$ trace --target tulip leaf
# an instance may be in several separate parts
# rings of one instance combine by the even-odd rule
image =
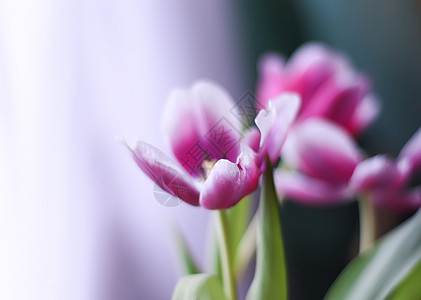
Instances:
[[[201,274],[187,275],[179,280],[175,288],[172,296],[172,300],[190,300],[194,299],[203,300],[227,300],[225,295],[220,281],[215,275],[205,274]]]
[[[421,296],[421,260],[404,279],[399,284],[393,291],[388,298],[388,300],[400,300],[415,299],[419,299]]]
[[[281,227],[280,218],[278,208],[278,202],[273,180],[273,171],[269,160],[267,157],[265,171],[263,175],[259,212],[260,216],[257,233],[256,264],[256,268],[254,278],[247,294],[247,300],[276,299],[287,300],[287,286],[286,267]]]
[[[353,260],[346,268],[332,286],[325,298],[326,300],[341,299],[357,299],[361,300],[370,299],[386,299],[393,290],[395,294],[405,290],[410,286],[415,284],[412,280],[411,270],[418,276],[420,276],[420,271],[413,268],[418,267],[421,261],[421,210],[408,220],[389,233],[383,238],[370,250]],[[395,299],[403,299],[401,298],[392,298]]]
[[[176,227],[175,227],[173,236],[174,235],[176,247],[185,272],[187,274],[193,274],[200,273],[200,271],[195,261],[194,260],[186,241],[183,235],[180,230]]]

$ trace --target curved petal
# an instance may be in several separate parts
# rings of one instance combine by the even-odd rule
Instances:
[[[360,104],[366,92],[368,83],[363,76],[354,79],[344,78],[338,75],[333,77],[323,84],[313,96],[310,102],[300,116],[300,120],[304,120],[313,117],[320,117],[328,119],[346,128],[347,125],[351,123],[352,117],[357,108]]]
[[[343,203],[354,198],[345,185],[333,185],[318,179],[309,177],[301,173],[290,171],[277,170],[274,175],[275,185],[279,198],[285,196],[291,199],[291,200],[306,204],[317,205],[336,204]]]
[[[268,154],[272,163],[275,163],[279,158],[283,144],[285,140],[290,127],[297,115],[300,105],[300,99],[297,94],[287,93],[283,93],[278,97],[269,101],[266,110],[262,109],[257,116],[255,120],[257,126],[261,133],[260,148],[258,156],[258,165],[261,166],[265,156]]]
[[[172,195],[177,197],[186,202],[193,205],[199,205],[199,190],[196,184],[190,176],[184,172],[167,156],[158,149],[144,142],[138,142],[133,150],[129,147],[128,147],[131,152],[133,158],[144,173],[156,183],[161,188]]]
[[[380,102],[378,100],[373,94],[370,94],[365,97],[357,107],[352,115],[350,122],[346,127],[350,133],[356,136],[358,135],[370,126],[377,118],[380,112],[381,108]]]
[[[293,168],[298,170],[309,176],[323,180],[333,184],[343,184],[348,182],[357,164],[361,161],[362,157],[360,151],[355,142],[348,133],[338,126],[333,123],[320,119],[310,119],[302,123],[295,125],[291,131],[284,147],[282,157],[285,163]]]
[[[421,168],[421,127],[416,132],[405,145],[401,151],[398,158],[398,162],[404,173],[408,176],[412,175],[415,172]]]
[[[285,91],[296,92],[301,96],[302,101],[301,112],[306,110],[306,107],[310,102],[313,95],[324,82],[333,76],[337,68],[339,56],[337,55],[321,44],[312,42],[304,45],[297,50],[286,65],[285,76]]]
[[[164,135],[174,155],[177,159],[190,174],[198,176],[200,172],[199,168],[205,158],[205,151],[200,149],[201,148],[200,137],[197,127],[193,102],[192,98],[188,90],[177,89],[172,91],[164,109],[163,118],[163,127]],[[194,155],[189,155],[189,153],[194,153]],[[199,147],[199,150],[194,149]]]
[[[260,138],[261,138],[259,130],[255,127],[250,127],[246,132],[244,136],[244,141],[243,139],[244,144],[250,147],[253,151],[257,153],[259,149],[260,142]]]
[[[274,53],[270,53],[263,56],[259,61],[258,65],[259,77],[256,90],[257,90],[257,97],[258,103],[256,103],[257,109],[258,111],[266,106],[267,102],[271,99],[279,95],[284,89],[283,85],[284,79],[284,67],[285,61],[283,57]]]
[[[258,170],[254,160],[254,154],[252,150],[246,146],[243,146],[243,150],[239,157],[237,162],[233,163],[224,159],[217,161],[205,182],[200,197],[200,205],[208,209],[226,209],[235,205],[244,197],[254,191],[258,185]]]
[[[374,192],[378,190],[395,190],[400,188],[404,181],[404,176],[394,161],[384,155],[377,155],[377,156],[367,159],[358,164],[355,169],[350,181],[350,185],[352,189],[360,193]]]
[[[235,161],[240,151],[239,146],[239,141],[241,137],[241,125],[239,121],[231,111],[235,109],[233,100],[225,90],[219,86],[213,83],[204,81],[195,82],[189,90],[177,89],[171,93],[164,110],[163,119],[163,130],[169,144],[176,158],[190,174],[197,176],[201,174],[201,168],[202,164],[205,159],[215,159],[226,158],[232,161]]]
[[[395,191],[395,193],[384,191],[379,191],[371,195],[372,199],[378,207],[392,211],[409,212],[413,212],[421,207],[421,186],[407,191],[403,190]]]
[[[338,69],[339,65],[344,63],[344,58],[327,47],[320,43],[316,42],[310,42],[303,45],[296,50],[290,59],[287,66],[289,72],[293,71],[297,73],[302,73],[313,65],[322,64],[326,65],[330,65],[336,69]]]

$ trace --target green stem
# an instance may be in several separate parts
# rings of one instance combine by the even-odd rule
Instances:
[[[367,197],[360,197],[359,202],[360,236],[360,254],[366,251],[371,248],[374,243],[376,239],[376,215],[375,206],[373,202]]]
[[[237,280],[241,279],[254,256],[256,251],[256,241],[258,226],[259,213],[257,211],[247,228],[239,243],[235,257],[234,264],[234,275]]]
[[[220,254],[221,259],[222,271],[223,283],[225,292],[229,300],[237,300],[236,289],[233,273],[233,266],[232,253],[229,235],[228,220],[227,216],[226,211],[222,210],[217,210],[218,218],[218,234]]]

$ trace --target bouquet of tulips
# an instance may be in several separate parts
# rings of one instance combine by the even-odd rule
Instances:
[[[417,213],[377,241],[376,211],[380,209],[415,213],[421,204],[421,186],[414,185],[415,174],[421,169],[421,129],[408,141],[396,159],[381,154],[368,158],[357,142],[357,138],[378,116],[380,109],[379,102],[371,90],[370,81],[366,76],[356,71],[346,57],[320,44],[313,43],[302,46],[287,62],[281,55],[269,54],[260,60],[256,97],[248,97],[236,104],[224,88],[210,81],[198,81],[188,89],[176,89],[170,95],[164,111],[163,126],[168,144],[177,162],[147,142],[138,142],[128,149],[141,170],[166,192],[189,204],[216,211],[216,269],[205,272],[199,271],[185,246],[183,256],[188,274],[180,279],[174,290],[173,299],[238,299],[237,288],[250,261],[256,258],[255,273],[245,299],[288,299],[288,285],[280,213],[284,201],[297,201],[307,205],[326,206],[358,201],[360,209],[360,251],[358,256],[348,265],[329,290],[325,299],[421,299],[421,213]],[[257,193],[259,197],[258,207],[251,221],[248,217]]]

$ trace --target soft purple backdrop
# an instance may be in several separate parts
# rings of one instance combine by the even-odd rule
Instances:
[[[205,77],[215,80],[226,86],[236,100],[245,92],[240,42],[236,38],[236,20],[228,3],[224,1],[154,1],[42,1],[8,1],[0,3],[0,284],[0,299],[64,300],[69,299],[168,299],[179,274],[171,234],[173,223],[179,223],[192,246],[196,257],[201,258],[209,251],[205,246],[208,236],[208,211],[183,204],[175,208],[162,207],[153,197],[153,183],[142,174],[123,147],[115,141],[115,136],[132,141],[136,136],[166,150],[160,129],[162,107],[171,88],[178,85],[189,86],[194,79]]]

